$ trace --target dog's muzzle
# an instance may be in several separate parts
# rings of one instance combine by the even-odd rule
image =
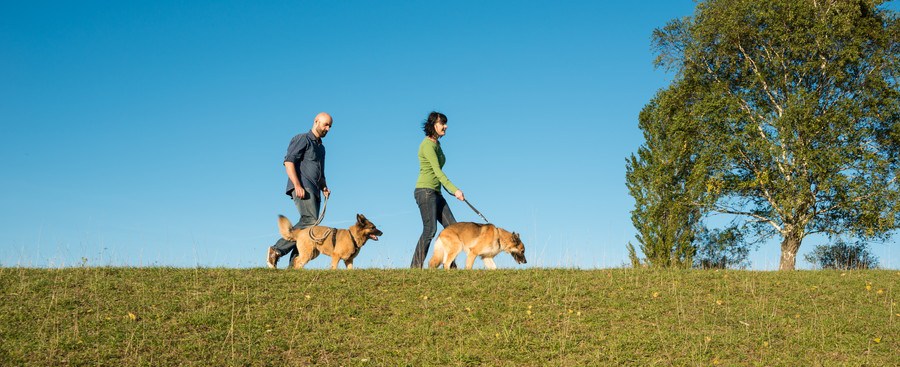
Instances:
[[[525,254],[517,253],[511,253],[511,254],[516,262],[519,264],[523,264],[527,263],[527,261],[524,255]]]
[[[379,236],[383,235],[383,232],[379,231],[378,232],[369,234],[368,238],[374,241],[378,241]]]

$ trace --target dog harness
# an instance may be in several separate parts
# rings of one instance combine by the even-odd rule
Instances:
[[[336,242],[336,232],[335,234],[336,229],[328,227],[324,234],[318,238],[314,236],[313,229],[314,227],[309,229],[308,233],[311,240],[312,240],[317,244],[322,244],[326,238],[330,235],[334,234],[332,237],[332,246],[335,246]]]
[[[336,247],[336,240],[338,229],[329,227],[325,227],[328,228],[322,236],[317,238],[313,233],[313,227],[311,227],[308,232],[310,239],[318,245],[322,244],[329,235],[332,239],[332,247]],[[355,237],[350,232],[349,236],[353,244],[355,249],[359,249],[361,247]]]

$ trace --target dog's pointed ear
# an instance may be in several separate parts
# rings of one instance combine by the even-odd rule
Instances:
[[[357,214],[357,222],[360,223],[365,223],[367,220],[365,216],[361,214]]]

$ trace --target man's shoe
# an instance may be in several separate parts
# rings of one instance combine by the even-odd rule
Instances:
[[[274,269],[277,267],[277,263],[280,256],[278,254],[272,247],[268,248],[267,264],[268,268]]]

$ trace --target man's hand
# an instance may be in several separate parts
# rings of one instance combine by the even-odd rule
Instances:
[[[303,199],[306,195],[306,193],[302,186],[297,185],[294,189],[294,193],[297,198]]]
[[[322,190],[322,192],[324,196],[326,199],[329,198],[330,194],[330,190],[326,187],[325,186]]]
[[[457,199],[461,201],[465,201],[465,197],[462,191],[458,189],[454,194],[454,195]]]

